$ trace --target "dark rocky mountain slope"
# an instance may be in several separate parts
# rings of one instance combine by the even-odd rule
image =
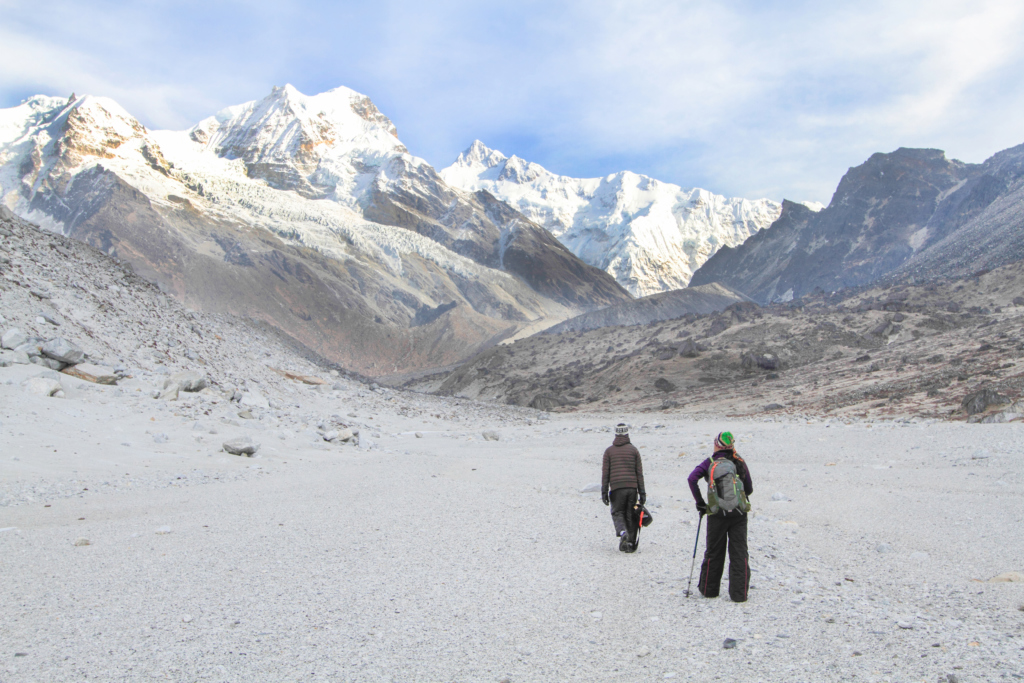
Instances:
[[[817,213],[787,201],[779,220],[738,247],[721,249],[693,275],[692,285],[720,282],[745,293],[758,302],[787,301],[820,290],[827,292],[869,284],[900,270],[921,279],[935,279],[1009,263],[1024,256],[1024,232],[1022,221],[1021,161],[1024,151],[1020,146],[997,154],[983,164],[969,164],[947,159],[941,150],[901,149],[889,154],[876,154],[863,164],[847,171],[828,207]]]
[[[752,303],[735,303],[723,311],[648,324],[532,337],[489,349],[453,371],[409,382],[407,386],[424,391],[559,411],[680,412],[692,415],[742,416],[777,415],[852,418],[916,417],[998,422],[1024,420],[1024,260],[976,276],[915,285],[890,284],[846,290],[833,296],[813,295],[791,303],[760,307]]]

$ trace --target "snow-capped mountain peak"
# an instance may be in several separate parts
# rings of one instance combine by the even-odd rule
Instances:
[[[501,153],[491,149],[479,140],[476,140],[463,152],[459,156],[454,165],[472,167],[481,166],[485,168],[492,168],[499,165],[508,159]]]
[[[395,126],[366,96],[342,86],[317,95],[307,96],[288,83],[282,87],[276,87],[263,99],[227,108],[201,122],[189,131],[190,138],[225,158],[244,160],[250,177],[260,177],[276,187],[295,190],[307,196],[322,196],[334,191],[339,180],[358,173],[360,168],[379,165],[382,160],[407,151],[398,138]]]
[[[439,173],[448,184],[467,190],[486,190],[550,230],[567,248],[587,263],[605,270],[636,297],[687,286],[694,271],[721,246],[735,246],[779,217],[781,205],[766,199],[730,199],[699,188],[687,189],[625,170],[602,178],[581,179],[558,175],[515,155],[508,157],[477,140],[450,166]]]

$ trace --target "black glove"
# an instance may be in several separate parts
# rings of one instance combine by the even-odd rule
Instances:
[[[640,506],[644,505],[646,501],[646,493],[642,491],[639,494],[639,502]]]
[[[603,492],[602,495],[602,499],[603,503],[607,506],[611,504],[610,503],[609,496],[607,492]]]
[[[707,514],[707,507],[705,503],[701,501],[696,503],[696,508],[700,516],[703,516]]]

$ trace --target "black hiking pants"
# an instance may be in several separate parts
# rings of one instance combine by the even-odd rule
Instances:
[[[747,601],[749,582],[748,547],[747,542],[747,524],[748,516],[737,510],[724,515],[720,513],[707,516],[707,530],[706,551],[701,567],[698,589],[702,595],[709,598],[718,597],[727,549],[729,557],[729,591],[731,599],[735,602]]]
[[[611,491],[609,494],[611,513],[615,529],[616,536],[620,535],[621,531],[627,531],[629,544],[636,543],[638,520],[635,515],[634,506],[637,500],[637,488],[620,488]]]

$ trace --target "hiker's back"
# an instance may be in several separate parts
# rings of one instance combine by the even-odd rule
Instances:
[[[744,490],[744,485],[741,479],[735,462],[729,458],[711,459],[708,475],[708,506],[707,510],[709,514],[716,514],[722,511],[727,513],[738,510],[744,514],[751,509]]]

